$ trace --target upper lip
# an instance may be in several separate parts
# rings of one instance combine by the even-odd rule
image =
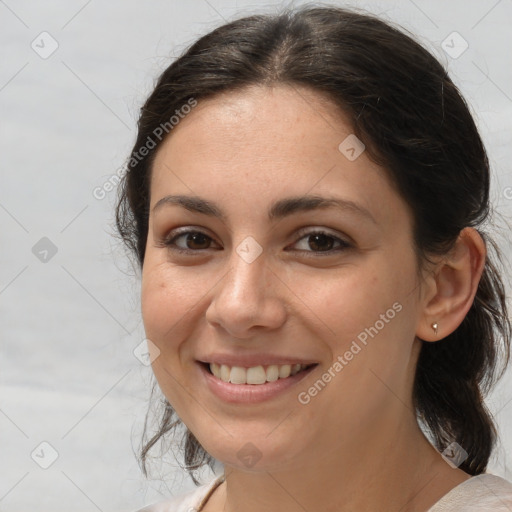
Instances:
[[[308,359],[303,359],[295,357],[266,354],[244,355],[224,354],[213,354],[197,360],[203,363],[214,363],[221,365],[243,367],[267,366],[272,365],[299,364],[308,365],[317,364],[317,361],[313,361]]]

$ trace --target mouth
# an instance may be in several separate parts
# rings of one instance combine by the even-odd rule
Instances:
[[[231,366],[216,363],[200,362],[204,369],[217,380],[227,383],[238,385],[247,385],[256,386],[267,385],[274,382],[288,379],[302,373],[307,372],[318,364],[317,363],[307,364],[292,363],[288,364],[283,364],[261,365],[251,367]]]

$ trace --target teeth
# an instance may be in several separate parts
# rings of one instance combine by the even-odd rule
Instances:
[[[225,382],[229,382],[230,374],[230,369],[228,366],[224,365],[223,364],[220,368],[220,369],[219,373],[215,374],[213,374]]]
[[[290,375],[291,371],[291,365],[283,365],[279,367],[279,378],[286,378]]]
[[[266,373],[265,369],[261,366],[251,367],[245,371],[246,377],[246,384],[264,384],[266,381]]]
[[[245,384],[246,382],[246,372],[244,368],[238,367],[233,367],[231,368],[230,377],[230,382],[234,384]]]
[[[288,364],[282,365],[269,365],[266,369],[262,366],[251,367],[246,369],[242,367],[230,367],[226,365],[219,365],[216,363],[210,363],[209,367],[214,376],[225,382],[230,382],[234,384],[249,384],[256,385],[274,381],[292,376],[307,367],[307,365],[296,364],[292,365]]]
[[[267,368],[266,375],[266,379],[268,382],[272,382],[278,380],[279,376],[279,366],[277,365],[271,365]]]
[[[301,364],[295,364],[291,369],[291,375],[295,375],[297,373],[301,370]]]

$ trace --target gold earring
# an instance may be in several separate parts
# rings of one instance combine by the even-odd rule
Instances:
[[[434,331],[435,335],[437,335],[438,331],[438,324],[433,322],[431,326]]]

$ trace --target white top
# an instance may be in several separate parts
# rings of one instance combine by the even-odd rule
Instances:
[[[426,512],[512,512],[512,483],[495,475],[485,473],[470,478],[455,487],[445,495]],[[224,475],[220,475],[208,483],[200,486],[190,492],[166,501],[151,505],[139,510],[138,512],[199,512],[218,485],[224,481]]]

